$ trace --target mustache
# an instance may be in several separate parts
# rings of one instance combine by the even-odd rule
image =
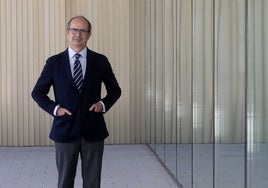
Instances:
[[[81,37],[74,37],[71,39],[76,40],[81,40],[83,38]]]

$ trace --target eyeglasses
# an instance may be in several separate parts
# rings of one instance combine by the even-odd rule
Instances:
[[[79,32],[81,34],[85,35],[89,33],[89,31],[84,29],[70,28],[67,30],[71,31],[72,34],[77,34]]]

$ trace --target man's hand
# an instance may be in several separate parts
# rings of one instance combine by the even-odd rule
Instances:
[[[65,108],[59,107],[57,110],[56,115],[58,116],[62,116],[66,114],[71,115],[73,114],[68,110]]]
[[[102,112],[103,108],[102,104],[99,102],[98,102],[94,104],[89,108],[89,111],[93,111],[94,110],[96,112]]]

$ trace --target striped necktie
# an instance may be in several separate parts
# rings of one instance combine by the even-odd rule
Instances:
[[[81,91],[81,90],[83,83],[83,76],[81,64],[79,60],[79,59],[81,55],[79,54],[75,54],[74,57],[75,57],[74,68],[74,78],[73,76],[74,82],[76,86],[79,91],[80,93]]]

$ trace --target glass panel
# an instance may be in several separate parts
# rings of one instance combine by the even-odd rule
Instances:
[[[194,0],[193,3],[193,71],[193,144],[193,188],[213,188],[213,99],[214,101],[213,92],[213,7],[212,0]]]
[[[164,106],[165,95],[164,86],[164,75],[165,77],[164,70],[164,62],[163,64],[164,56],[164,43],[163,34],[164,24],[163,16],[164,18],[163,5],[163,1],[159,0],[156,0],[156,4],[155,5],[156,9],[155,20],[156,25],[155,26],[155,59],[155,71],[156,75],[155,80],[156,93],[155,97],[156,111],[155,117],[156,121],[155,120],[156,126],[156,152],[160,158],[164,161]]]
[[[176,69],[177,75],[176,83],[177,89],[177,142],[177,178],[184,188],[192,188],[192,123],[192,44],[192,34],[191,36],[192,30],[191,1],[187,0],[181,0],[177,2],[177,23],[176,27],[177,33],[176,55],[177,61],[177,65]]]
[[[266,187],[268,183],[268,153],[268,130],[267,126],[268,116],[268,75],[268,68],[267,64],[268,54],[268,24],[265,20],[268,16],[268,0],[191,0],[146,0],[147,26],[146,43],[147,47],[146,80],[147,101],[146,118],[146,140],[154,151],[158,154],[167,167],[177,178],[184,188],[208,188],[212,187],[231,188],[258,188]],[[247,131],[245,128],[245,118],[247,118]],[[245,68],[247,64],[247,78]],[[245,141],[246,130],[248,135]]]
[[[177,34],[176,30],[174,30],[174,26],[176,23],[176,8],[175,4],[177,3],[172,0],[163,0],[164,6],[164,10],[165,14],[164,19],[164,65],[165,77],[164,81],[165,89],[164,106],[165,114],[164,118],[165,126],[165,157],[164,155],[165,160],[165,164],[172,174],[176,177],[176,162],[177,158],[176,147],[176,140],[177,142],[176,135],[176,116],[177,112],[176,99],[177,94],[176,89],[176,70],[177,62],[174,55],[175,53],[174,44]]]
[[[215,0],[215,7],[215,60],[214,58],[215,66],[215,83],[215,120],[215,183],[214,187],[229,188],[244,188],[245,186],[244,178],[245,170],[245,155],[244,157],[245,147],[244,129],[245,119],[244,115],[245,111],[244,103],[245,99],[245,28],[245,1],[239,0]]]
[[[154,152],[155,150],[156,136],[155,115],[155,100],[156,102],[155,93],[155,75],[156,77],[155,70],[155,17],[155,13],[153,1],[146,1],[146,5],[147,9],[146,14],[147,19],[146,36],[146,48],[147,52],[146,61],[146,104],[147,102],[146,109],[146,141]]]
[[[248,43],[248,74],[247,81],[248,79],[247,90],[247,109],[248,141],[247,153],[248,157],[247,180],[248,188],[255,188],[259,187],[262,188],[267,187],[268,183],[268,127],[267,129],[268,117],[268,68],[267,64],[268,58],[268,25],[267,21],[268,13],[268,0],[248,0],[248,37],[247,35]]]

